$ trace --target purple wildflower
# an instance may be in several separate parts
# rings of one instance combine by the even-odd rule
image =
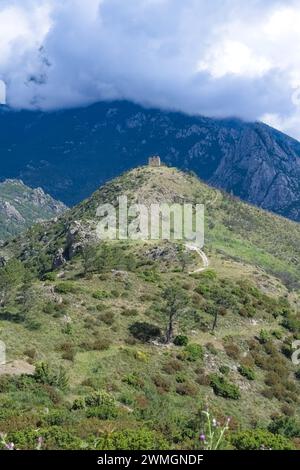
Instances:
[[[5,444],[6,449],[9,450],[14,450],[14,443],[10,442],[12,443],[9,443]]]

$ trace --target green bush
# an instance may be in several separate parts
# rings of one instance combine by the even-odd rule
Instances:
[[[289,315],[288,317],[283,320],[282,325],[291,332],[293,333],[297,333],[300,332],[300,319],[295,315]]]
[[[259,450],[263,449],[282,450],[293,450],[294,447],[290,440],[280,435],[275,435],[268,431],[259,429],[255,430],[251,430],[238,432],[232,435],[231,440],[232,443],[237,450]]]
[[[202,360],[204,356],[203,349],[201,346],[201,345],[194,343],[190,343],[185,347],[185,351],[184,349],[186,359],[191,362],[194,362],[198,360]]]
[[[263,344],[267,343],[270,340],[270,336],[269,332],[263,329],[260,331],[259,338],[260,342]]]
[[[94,299],[101,300],[110,298],[111,296],[108,292],[104,291],[97,291],[92,294],[92,295]]]
[[[184,335],[177,335],[174,339],[174,344],[177,346],[187,346],[188,344],[188,337]]]
[[[279,416],[274,418],[268,427],[268,430],[274,434],[279,434],[286,437],[287,438],[299,438],[300,436],[300,422],[295,419],[295,418],[287,416]]]
[[[44,305],[43,309],[44,313],[51,315],[56,318],[62,317],[63,316],[67,314],[66,308],[64,304],[60,304],[49,301]]]
[[[217,275],[215,271],[211,269],[206,269],[206,270],[201,272],[201,279],[215,280],[217,277]]]
[[[50,281],[52,282],[56,280],[57,278],[57,274],[54,272],[47,272],[49,273],[45,273],[42,278],[45,281]]]
[[[136,372],[132,372],[124,377],[123,382],[127,383],[129,385],[134,387],[138,389],[143,388],[144,384],[144,382],[142,378]]]
[[[238,368],[239,373],[243,376],[247,378],[247,379],[252,381],[255,380],[255,373],[253,369],[249,367],[243,365],[239,365],[241,366]]]
[[[8,437],[9,441],[14,443],[16,448],[23,450],[35,449],[37,445],[37,441],[39,437],[43,437],[43,449],[48,450],[53,450],[57,449],[66,450],[75,450],[80,449],[83,445],[82,441],[72,433],[58,426],[54,426],[47,428],[42,428],[38,430],[32,429],[10,433]]]
[[[33,376],[36,382],[47,385],[51,386],[56,387],[62,390],[66,390],[68,387],[68,379],[65,371],[61,366],[58,370],[54,370],[50,368],[49,363],[41,362],[36,365],[35,372]]]
[[[229,367],[225,365],[221,365],[219,368],[220,373],[225,374],[223,375],[228,375],[230,371],[230,368]]]
[[[88,408],[86,412],[86,416],[89,418],[94,418],[94,417],[102,420],[106,420],[113,419],[117,418],[119,413],[118,410],[117,406],[114,404],[102,404],[104,405]]]
[[[96,449],[99,450],[164,450],[169,449],[169,445],[165,439],[156,431],[151,431],[141,428],[143,429],[132,429],[120,431],[113,432],[106,435],[97,440]]]
[[[213,389],[215,394],[223,397],[236,400],[240,398],[240,392],[238,386],[227,381],[224,377],[215,374],[211,376],[210,380],[210,384]]]
[[[132,336],[133,336],[137,339],[143,342],[148,342],[155,339],[159,338],[161,335],[161,331],[159,327],[155,325],[144,322],[136,322],[130,326],[129,330]]]
[[[68,281],[64,281],[57,284],[56,283],[55,290],[56,292],[60,294],[76,293],[74,292],[76,292],[78,288],[72,282]]]
[[[87,395],[84,397],[77,398],[74,401],[72,408],[74,410],[80,410],[86,408],[95,408],[101,406],[115,406],[116,402],[114,398],[111,394],[104,391],[105,390],[99,390],[101,391],[94,392],[89,395]]]

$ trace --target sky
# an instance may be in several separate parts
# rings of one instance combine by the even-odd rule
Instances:
[[[215,117],[238,117],[248,120],[261,120],[295,137],[300,139],[300,14],[300,0],[67,0],[0,0],[0,78],[6,85],[7,104],[16,108],[35,108],[47,110],[87,105],[100,100],[125,99],[144,105]],[[5,88],[0,82],[0,103],[4,101]]]

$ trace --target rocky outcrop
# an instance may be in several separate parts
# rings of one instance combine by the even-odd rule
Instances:
[[[18,223],[23,223],[26,221],[25,220],[20,213],[10,202],[6,201],[0,200],[0,214],[4,216],[5,218]]]
[[[67,242],[65,253],[67,254],[67,258],[70,259],[74,257],[77,254],[82,252],[86,246],[90,246],[99,242],[95,228],[95,225],[92,221],[88,222],[75,221],[67,228],[67,234],[66,238]]]
[[[66,264],[67,261],[64,255],[64,251],[61,247],[57,252],[53,260],[52,267],[53,265],[53,269],[58,269]]]
[[[0,238],[6,239],[11,235],[15,236],[23,231],[35,223],[54,218],[61,214],[66,210],[66,206],[62,203],[54,199],[43,191],[41,188],[33,189],[27,186],[20,180],[7,179],[0,184]]]

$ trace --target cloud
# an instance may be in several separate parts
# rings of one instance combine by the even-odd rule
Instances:
[[[299,138],[300,104],[293,97],[300,86],[300,4],[294,0],[188,0],[84,0],[0,0],[0,78],[6,82],[8,103],[13,107],[51,109],[84,105],[105,99],[127,99],[146,105],[212,116],[238,116],[248,120],[262,119]]]
[[[6,87],[4,82],[0,80],[0,105],[6,104]]]

